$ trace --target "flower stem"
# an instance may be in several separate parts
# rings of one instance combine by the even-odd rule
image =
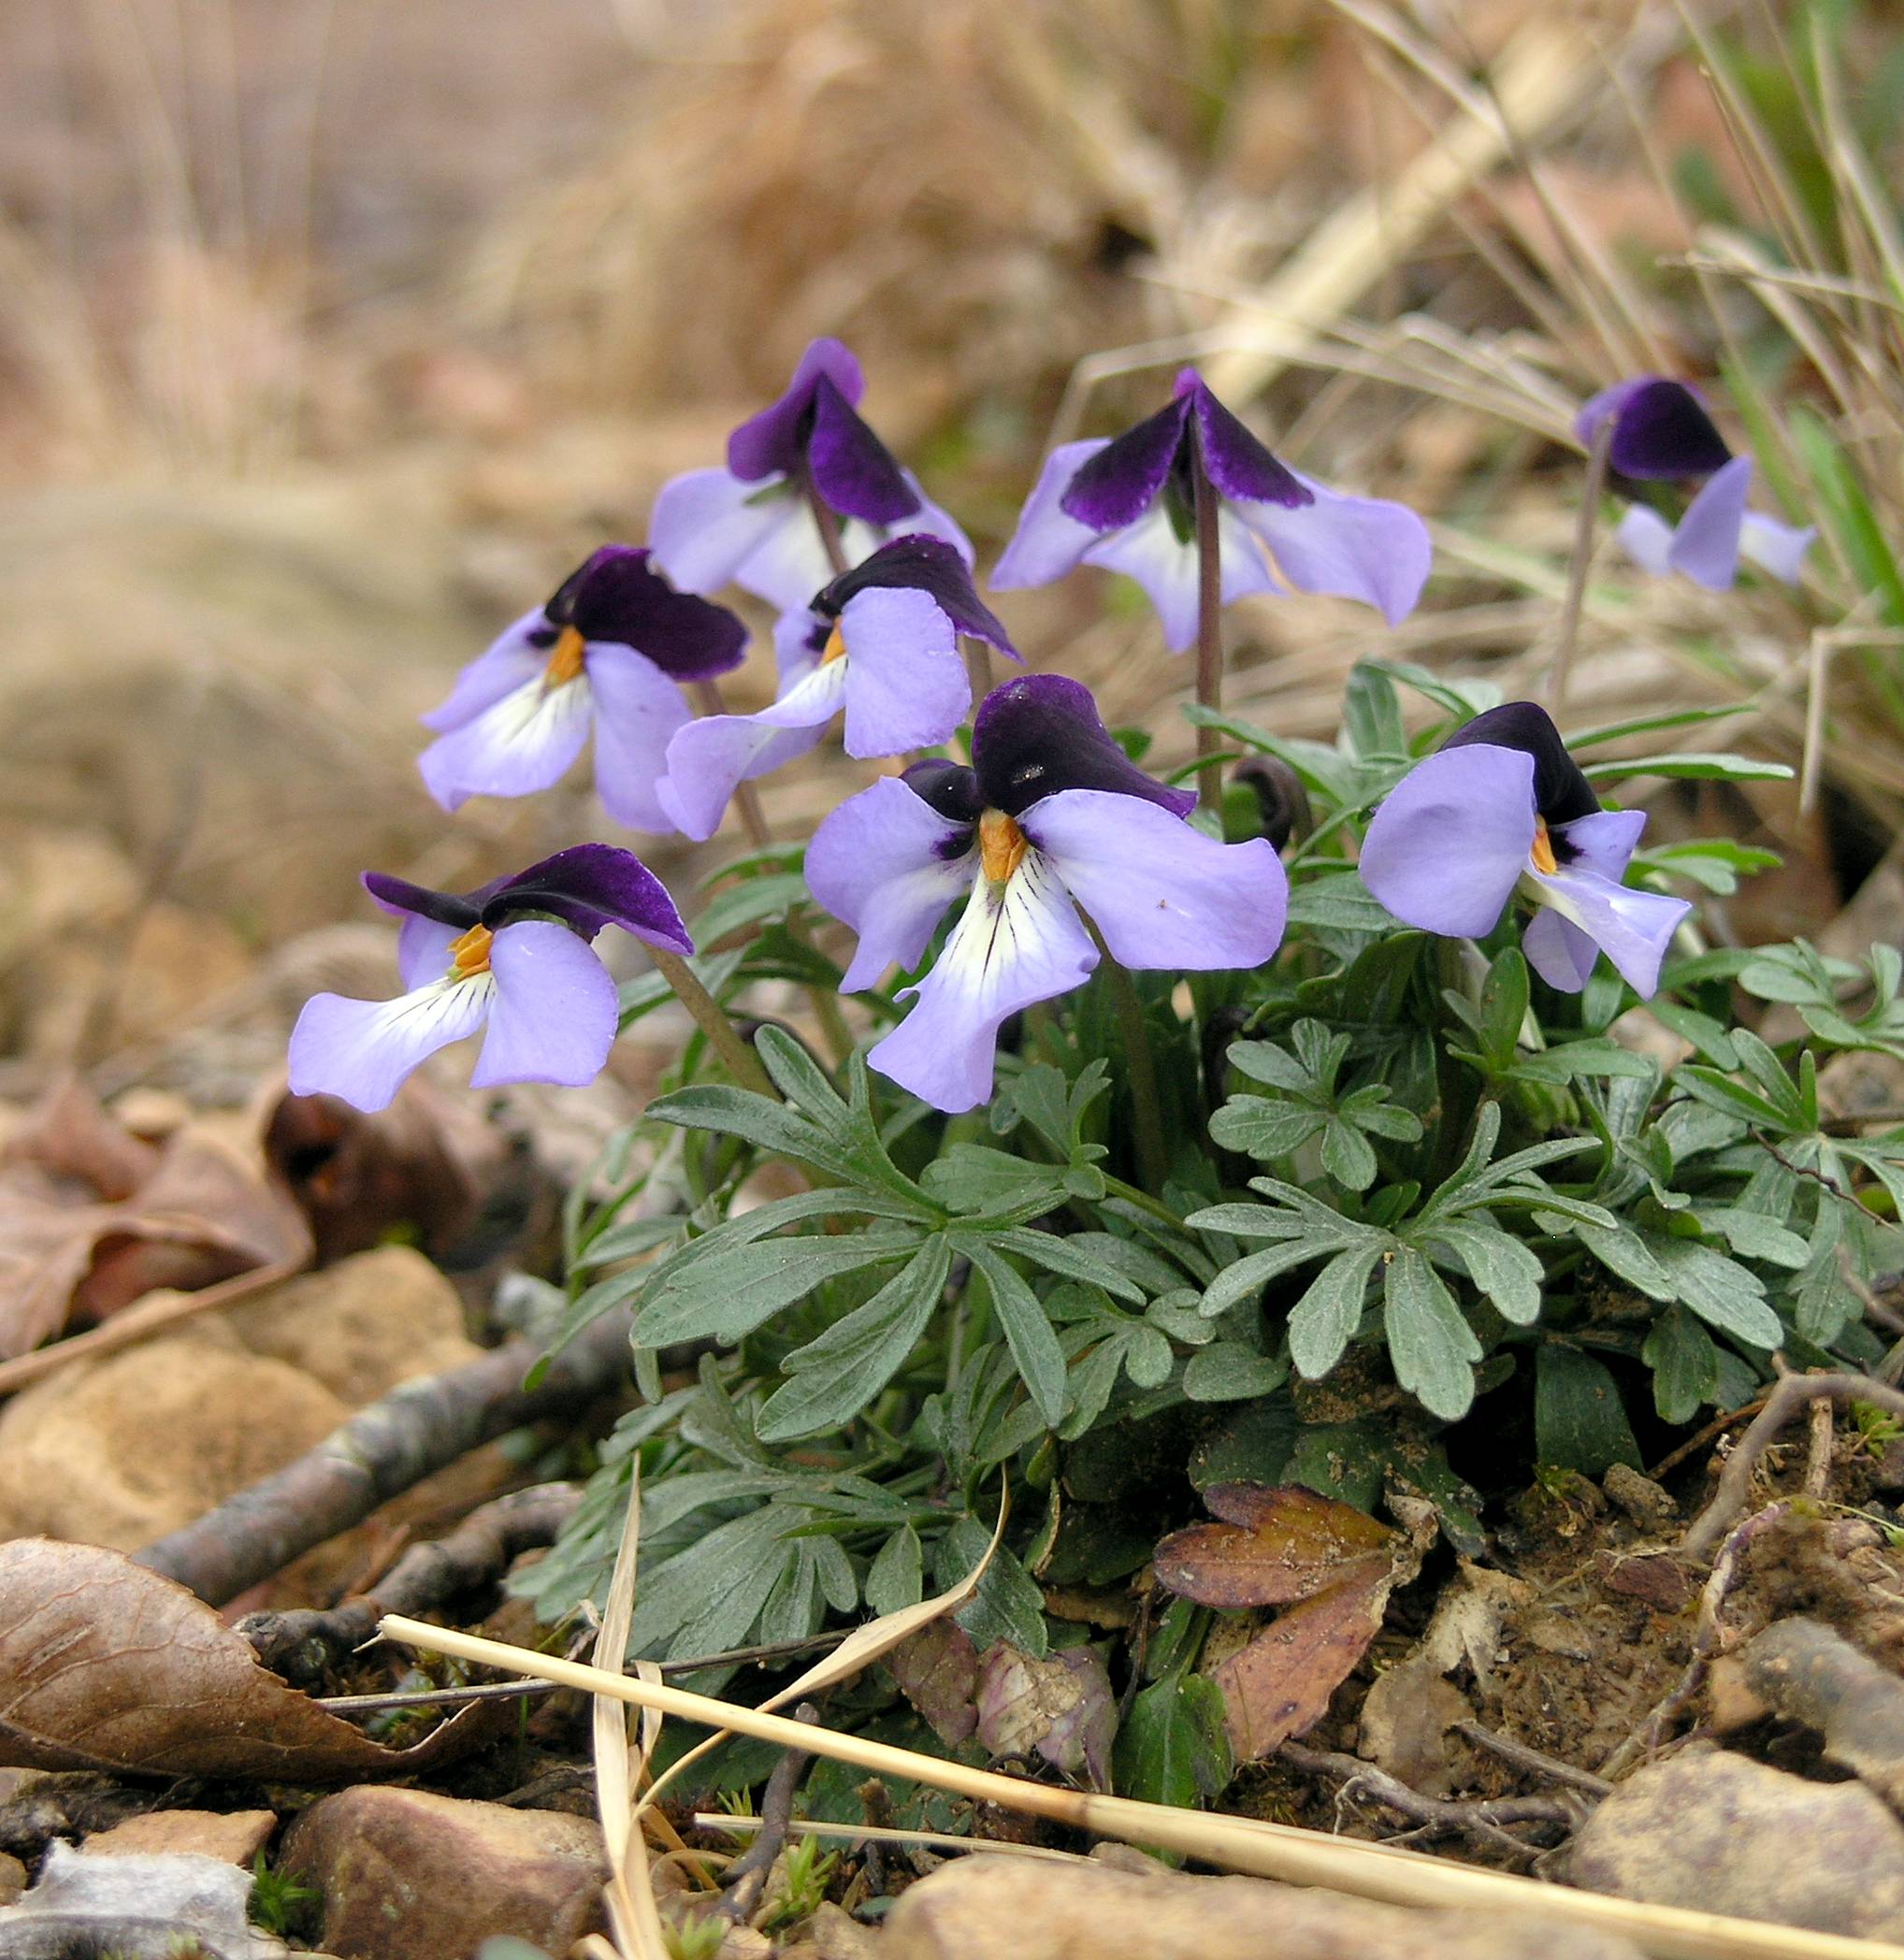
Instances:
[[[1589,453],[1566,586],[1554,651],[1546,684],[1550,711],[1557,716],[1562,709],[1583,603],[1584,589],[1593,554],[1594,534],[1616,419],[1608,414],[1595,429]]]
[[[752,1047],[744,1042],[728,1016],[683,958],[663,947],[651,944],[647,947],[652,962],[716,1051],[736,1084],[778,1102],[779,1095]]]
[[[734,788],[733,802],[750,844],[756,850],[765,849],[772,841],[771,833],[757,792],[752,783],[743,781]],[[719,715],[727,712],[717,680],[709,679],[693,683],[690,690],[698,712],[704,716]]]
[[[1143,1185],[1160,1194],[1168,1174],[1169,1161],[1161,1127],[1158,1079],[1142,1002],[1127,970],[1111,954],[1094,922],[1086,921],[1101,953],[1101,969],[1106,980],[1125,1054],[1125,1070],[1132,1105],[1136,1157]]]
[[[834,577],[838,577],[851,568],[844,550],[839,520],[836,514],[824,501],[809,478],[803,486],[807,504]]]
[[[986,641],[966,638],[964,641],[964,656],[974,708],[985,699],[993,685],[993,671],[990,648]]]
[[[1212,713],[1220,711],[1223,661],[1219,497],[1199,456],[1192,466],[1195,536],[1198,569],[1197,698],[1201,707]],[[1198,795],[1200,807],[1214,814],[1219,808],[1222,789],[1220,765],[1214,760],[1222,744],[1218,729],[1205,726],[1198,728]]]

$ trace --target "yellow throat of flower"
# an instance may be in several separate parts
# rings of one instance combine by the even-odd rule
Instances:
[[[459,982],[489,971],[490,954],[494,935],[489,929],[479,923],[471,927],[453,943],[450,948],[450,977]]]
[[[584,671],[585,641],[579,629],[571,625],[561,627],[544,670],[543,682],[545,689],[554,689],[578,679]]]
[[[1545,819],[1536,817],[1536,832],[1530,853],[1531,860],[1536,870],[1546,875],[1552,875],[1557,872],[1558,866]]]
[[[847,651],[841,625],[836,623],[832,627],[824,647],[819,664],[823,667],[845,656]]]
[[[1019,866],[1028,849],[1028,841],[1013,818],[1002,812],[988,809],[983,813],[978,826],[982,868],[988,880],[996,886],[1004,885]]]

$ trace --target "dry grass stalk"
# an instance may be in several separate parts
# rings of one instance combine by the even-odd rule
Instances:
[[[579,1664],[392,1615],[379,1626],[382,1638],[616,1698],[684,1719],[832,1758],[883,1776],[902,1778],[1121,1841],[1175,1850],[1231,1870],[1401,1905],[1460,1910],[1520,1910],[1622,1934],[1657,1960],[1904,1960],[1903,1947],[1567,1890],[1505,1874],[1470,1868],[1396,1847],[1336,1839],[1296,1827],[1036,1784],[672,1688],[610,1675]]]
[[[976,1850],[1050,1862],[1088,1864],[1092,1861],[1077,1853],[1003,1839],[977,1839],[943,1833],[866,1824],[849,1824],[795,1818],[787,1821],[786,1830],[790,1837],[822,1837],[861,1842],[916,1846],[961,1853]],[[750,1833],[761,1828],[762,1818],[722,1812],[696,1812],[690,1821],[696,1828],[715,1832]]]

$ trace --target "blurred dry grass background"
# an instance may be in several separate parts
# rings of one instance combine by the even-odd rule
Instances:
[[[1579,720],[1698,699],[1753,703],[1724,735],[1812,765],[1817,795],[1661,802],[1661,824],[1772,836],[1792,860],[1735,918],[1741,934],[1818,929],[1882,852],[1904,803],[1897,569],[1900,253],[1885,194],[1899,42],[1883,7],[1640,0],[1559,10],[1536,0],[4,0],[0,36],[0,1049],[25,1081],[73,1052],[137,1058],[207,1014],[295,1002],[309,975],[277,948],[354,912],[354,872],[372,861],[453,884],[599,826],[583,791],[440,819],[414,783],[415,719],[456,665],[604,534],[637,539],[656,483],[715,454],[726,425],[773,390],[812,335],[841,333],[868,362],[873,416],[973,531],[988,562],[1055,425],[1102,427],[1146,406],[1191,351],[1304,468],[1412,502],[1436,520],[1440,570],[1423,612],[1392,636],[1357,610],[1314,601],[1238,609],[1233,703],[1283,732],[1331,735],[1346,668],[1370,651],[1534,683],[1550,656],[1579,486],[1568,420],[1584,392],[1637,367],[1728,375],[1773,489],[1795,510],[1839,497],[1808,591],[1711,598],[1595,564],[1571,697]],[[1129,596],[1086,577],[1007,605],[1022,645],[1099,686],[1113,719],[1159,721],[1169,761],[1189,747],[1161,709],[1190,684]],[[816,815],[851,766],[835,755],[771,794],[786,835]]]

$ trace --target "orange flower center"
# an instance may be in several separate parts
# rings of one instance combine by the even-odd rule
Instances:
[[[1557,872],[1558,866],[1545,820],[1536,816],[1536,835],[1530,852],[1531,860],[1536,870],[1544,874],[1552,875]]]
[[[823,667],[845,656],[847,651],[841,626],[835,623],[825,644],[819,664]]]
[[[544,688],[550,690],[576,680],[584,672],[585,641],[579,629],[572,625],[562,627],[555,641],[545,668],[543,678]]]
[[[450,949],[450,977],[459,982],[489,971],[490,952],[494,936],[490,929],[479,923],[470,928],[452,944]]]
[[[1013,818],[998,810],[986,810],[981,816],[979,829],[982,868],[988,880],[998,886],[1005,884],[1019,866],[1028,849],[1028,841]]]

